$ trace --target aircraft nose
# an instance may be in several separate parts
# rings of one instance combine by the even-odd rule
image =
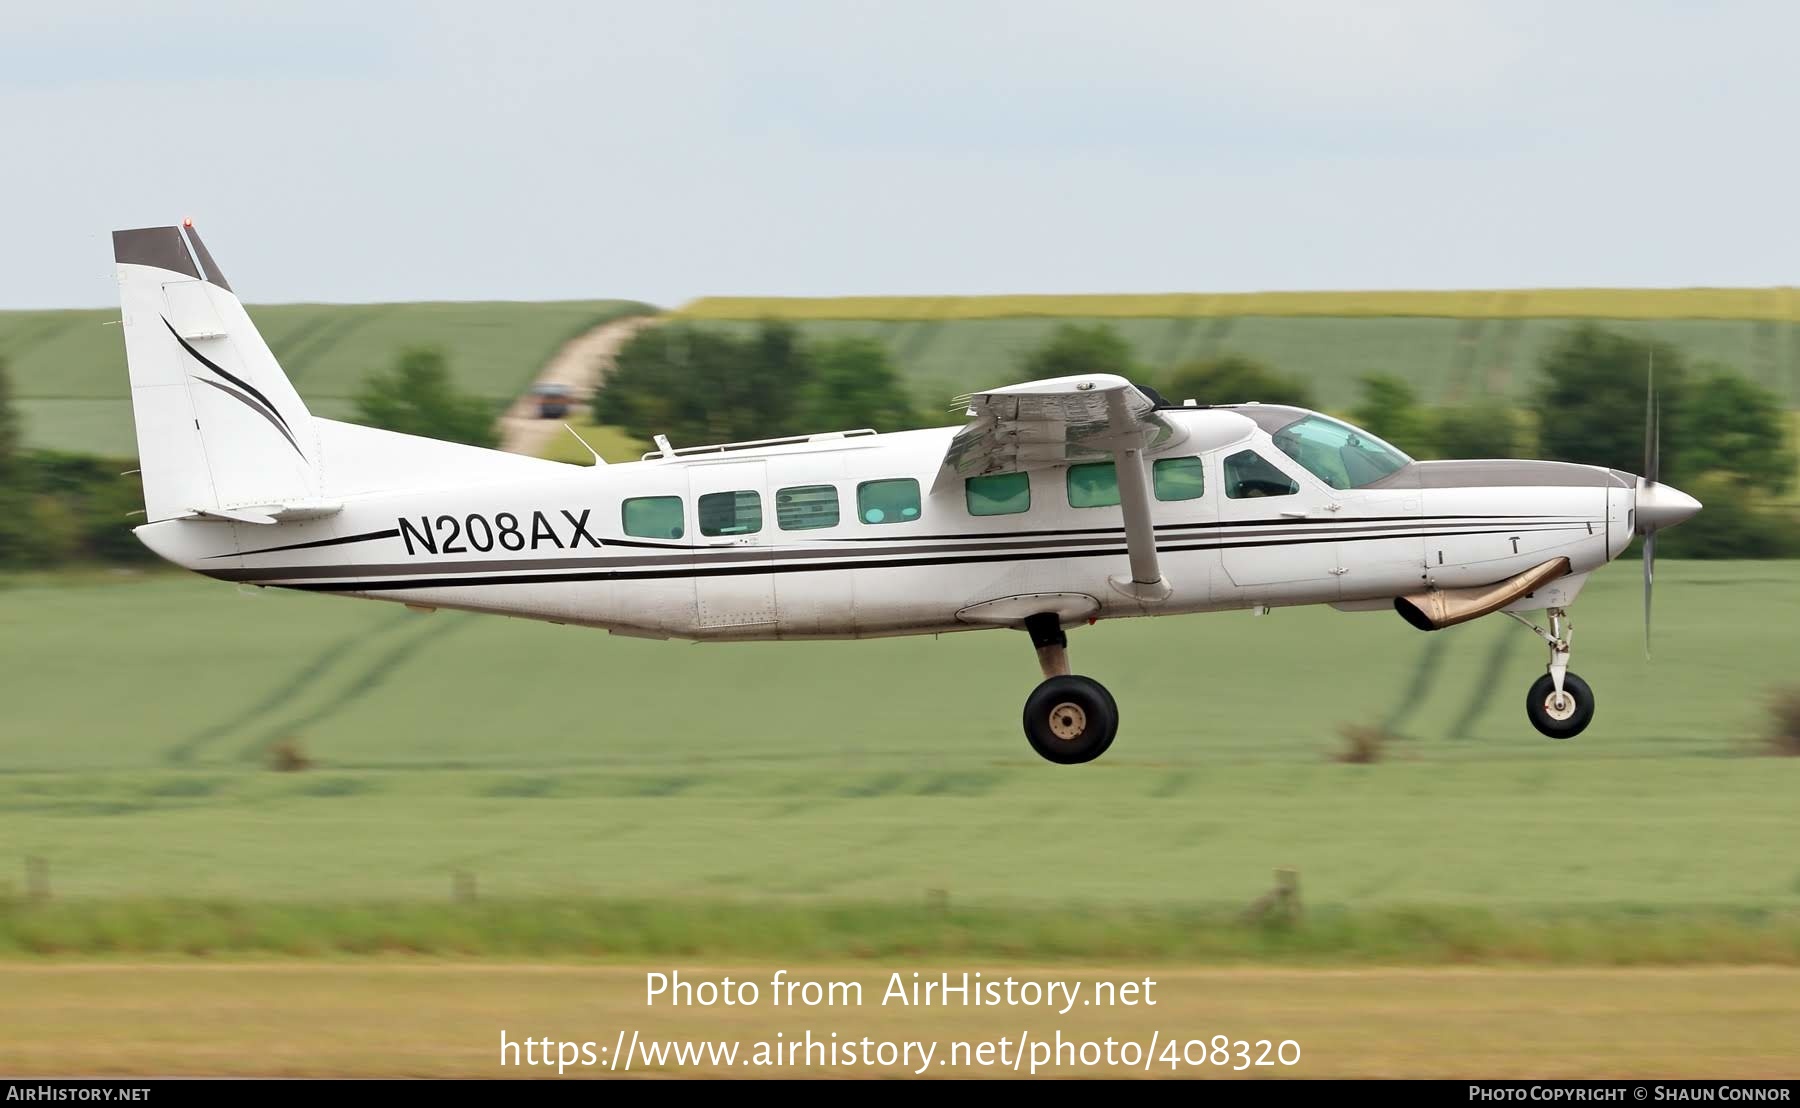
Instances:
[[[1701,510],[1702,505],[1697,499],[1667,484],[1649,482],[1640,478],[1636,489],[1635,510],[1635,528],[1639,534],[1674,526],[1688,519]]]

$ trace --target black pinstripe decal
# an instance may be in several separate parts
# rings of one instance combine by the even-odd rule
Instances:
[[[291,443],[295,441],[291,427],[275,405],[259,390],[252,385],[226,370],[196,350],[173,326],[166,317],[162,317],[166,328],[187,353],[207,367],[260,402],[288,436]]]
[[[349,536],[276,546],[238,552],[231,552],[210,556],[209,560],[220,558],[335,546],[389,538],[398,538],[400,533],[398,528],[369,532]]]
[[[1055,559],[1071,559],[1125,555],[1125,547],[1113,546],[1086,550],[1031,550],[925,558],[906,558],[903,552],[891,558],[862,558],[822,563],[757,561],[742,565],[671,565],[666,568],[656,567],[603,569],[593,568],[560,573],[521,573],[299,583],[284,581],[281,569],[211,571],[208,575],[228,580],[247,581],[309,591],[386,591],[406,589],[616,580],[676,579],[804,572],[830,572],[868,568],[917,567]],[[1208,541],[1159,544],[1160,553],[1206,550],[1305,545],[1339,541],[1358,542],[1515,533],[1521,528],[1352,536],[1341,534],[1259,541]],[[362,567],[293,567],[314,572],[358,573]],[[1576,530],[1578,524],[1536,526],[1533,531]],[[404,567],[403,572],[428,573],[432,566]]]
[[[274,414],[245,395],[226,385],[203,378],[195,377],[196,381],[213,388],[237,400],[266,420],[282,435],[305,461],[305,456],[289,431],[276,418]]]

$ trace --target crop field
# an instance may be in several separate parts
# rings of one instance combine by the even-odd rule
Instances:
[[[815,318],[796,307],[793,317],[804,334],[824,338],[855,336],[874,338],[888,347],[922,405],[943,411],[955,395],[1017,381],[1019,361],[1063,324],[1111,326],[1132,345],[1140,362],[1155,373],[1192,360],[1228,353],[1250,355],[1311,383],[1320,406],[1340,412],[1355,402],[1360,376],[1379,371],[1407,379],[1428,404],[1466,403],[1488,395],[1521,401],[1534,388],[1538,355],[1574,321],[1561,318],[1485,318],[1274,316],[1151,317],[1087,315],[895,320]],[[1800,407],[1800,323],[1704,319],[1642,319],[1595,317],[1594,322],[1634,335],[1655,337],[1683,347],[1691,360],[1727,363],[1776,393],[1789,406]],[[752,318],[731,320],[704,313],[692,318],[700,325],[741,332],[756,326]],[[1230,402],[1253,397],[1200,397],[1201,402]]]
[[[1103,623],[1071,635],[1076,668],[1106,680],[1124,707],[1121,739],[1097,764],[1055,768],[1027,751],[1016,712],[1037,671],[1023,637],[1004,632],[848,643],[701,645],[617,639],[595,631],[221,585],[166,573],[88,572],[0,579],[0,1073],[554,1077],[498,1064],[499,1031],[579,1040],[758,1041],[780,1033],[971,1042],[1007,1036],[1292,1038],[1305,1049],[1291,1076],[1779,1076],[1791,1069],[1800,969],[1800,759],[1759,756],[1769,693],[1792,677],[1800,642],[1800,564],[1664,562],[1659,568],[1656,660],[1643,661],[1635,566],[1600,573],[1578,606],[1575,668],[1597,687],[1598,720],[1573,742],[1542,740],[1522,719],[1523,688],[1542,669],[1541,646],[1497,618],[1425,636],[1388,614],[1304,609]],[[646,971],[766,978],[777,967],[803,977],[878,982],[890,970],[1158,980],[1159,1006],[1116,1011],[646,1008]],[[1339,762],[1343,723],[1383,726],[1395,736],[1372,765]],[[833,1072],[665,1060],[633,1072],[761,1076]],[[1298,874],[1294,911],[1254,914],[1279,868]],[[1221,1068],[1156,1066],[1146,1076],[1243,1076]],[[1062,1065],[1045,1072],[1123,1075],[1117,1068]],[[967,1062],[944,1076],[1003,1072]]]
[[[1565,744],[1541,739],[1523,720],[1523,691],[1543,667],[1541,645],[1497,617],[1426,636],[1388,614],[1305,609],[1102,623],[1071,636],[1076,669],[1106,680],[1124,708],[1121,739],[1101,762],[1074,770],[1041,764],[1018,733],[1018,706],[1038,678],[1024,639],[1000,632],[847,643],[700,645],[623,639],[588,630],[237,587],[171,576],[14,579],[0,595],[0,669],[8,685],[0,727],[0,890],[27,891],[27,858],[41,858],[57,898],[197,898],[327,904],[447,899],[461,873],[486,896],[910,904],[941,895],[957,906],[1243,906],[1268,888],[1275,867],[1298,868],[1308,906],[1365,909],[1418,905],[1517,911],[1651,907],[1800,912],[1800,867],[1788,846],[1800,829],[1800,760],[1749,756],[1766,728],[1765,702],[1800,652],[1800,567],[1790,563],[1666,563],[1659,574],[1656,659],[1644,661],[1638,580],[1628,564],[1600,574],[1578,607],[1574,667],[1596,687],[1600,714],[1586,735]],[[1337,763],[1341,724],[1381,725],[1398,735],[1374,766]],[[300,773],[266,768],[284,742],[313,762]]]
[[[1038,317],[1166,318],[1267,316],[1280,317],[1430,317],[1464,319],[1603,318],[1652,320],[1699,319],[1800,322],[1800,291],[1792,287],[1758,288],[1445,290],[1423,291],[1327,291],[1219,293],[844,297],[705,297],[684,305],[676,314],[691,319],[752,319],[770,316],[793,319],[929,321]]]
[[[448,351],[451,370],[461,388],[487,398],[499,408],[523,391],[549,356],[566,340],[613,317],[652,310],[645,305],[624,301],[574,301],[250,306],[251,317],[315,414],[342,419],[353,410],[353,398],[365,377],[388,368],[401,350],[414,345],[437,345]],[[70,311],[0,312],[0,356],[7,361],[29,445],[121,457],[136,456],[117,309]]]

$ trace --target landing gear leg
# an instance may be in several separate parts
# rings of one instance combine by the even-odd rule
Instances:
[[[1560,740],[1574,737],[1587,727],[1594,715],[1595,703],[1592,691],[1584,680],[1568,670],[1572,636],[1572,624],[1563,608],[1550,608],[1545,611],[1551,624],[1548,631],[1512,612],[1504,613],[1537,634],[1549,646],[1550,658],[1546,674],[1533,683],[1527,695],[1527,714],[1534,727],[1549,737]]]
[[[1024,628],[1030,633],[1044,678],[1026,701],[1023,723],[1025,734],[1032,747],[1044,758],[1057,764],[1077,764],[1091,761],[1105,752],[1115,738],[1118,724],[1118,706],[1105,687],[1090,678],[1070,674],[1066,636],[1055,613],[1040,613],[1026,619]]]

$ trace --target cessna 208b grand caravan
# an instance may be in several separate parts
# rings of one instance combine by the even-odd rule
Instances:
[[[1413,626],[1432,631],[1498,611],[1519,620],[1549,645],[1549,665],[1526,697],[1530,722],[1553,739],[1576,736],[1594,716],[1593,691],[1569,668],[1571,628],[1566,611],[1592,573],[1645,534],[1646,626],[1655,532],[1690,517],[1701,505],[1658,480],[1654,429],[1647,433],[1646,477],[1588,465],[1535,461],[1415,461],[1375,436],[1315,412],[1275,404],[1175,405],[1117,375],[1094,373],[1008,386],[969,396],[962,426],[882,434],[865,430],[677,449],[659,435],[656,449],[632,464],[577,466],[392,433],[310,415],[192,225],[116,231],[114,245],[147,519],[134,533],[163,559],[221,580],[593,626],[623,635],[700,640],[832,639],[1008,628],[1028,633],[1044,675],[1025,703],[1023,727],[1034,750],[1053,763],[1085,763],[1105,752],[1118,732],[1119,708],[1101,683],[1070,672],[1065,629],[1103,619],[1321,603],[1352,611],[1393,608]],[[1545,629],[1519,613],[1545,612]]]

